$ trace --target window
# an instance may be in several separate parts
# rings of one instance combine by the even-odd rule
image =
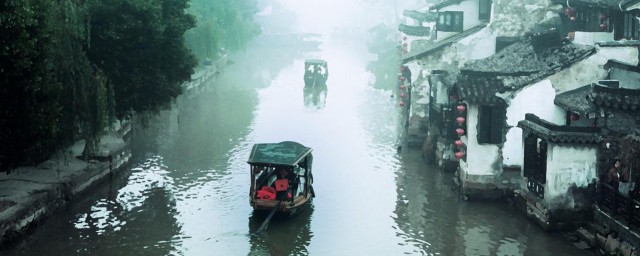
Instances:
[[[502,106],[480,106],[478,116],[478,143],[498,144],[503,142],[503,130],[505,125],[506,117],[506,108]]]
[[[612,32],[611,27],[609,23],[609,15],[610,15],[608,11],[595,8],[581,8],[576,11],[576,19],[573,25],[573,31],[594,32]]]
[[[437,31],[454,32],[463,32],[463,12],[448,11],[446,12],[439,12],[437,27]]]
[[[492,2],[491,0],[479,0],[479,19],[483,21],[489,21],[490,19],[491,6]]]
[[[527,186],[528,190],[542,198],[544,198],[544,185],[546,182],[547,149],[547,143],[534,135],[530,135],[524,138],[524,177],[527,177]]]
[[[639,39],[640,21],[639,22],[640,16],[640,11],[636,11],[632,12],[627,12],[623,13],[619,16],[619,20],[616,24],[615,31],[615,40],[626,39],[635,40]]]

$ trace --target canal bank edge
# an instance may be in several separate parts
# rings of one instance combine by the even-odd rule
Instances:
[[[90,160],[86,162],[77,158],[84,148],[84,141],[78,141],[72,146],[56,153],[48,160],[36,166],[22,167],[17,168],[8,173],[0,173],[0,250],[9,248],[34,229],[49,216],[68,205],[74,199],[102,181],[107,177],[125,168],[131,160],[130,138],[133,124],[128,121],[122,123],[116,122],[114,130],[101,138],[100,151],[100,160]],[[207,83],[221,72],[228,63],[228,56],[225,54],[212,64],[205,66],[193,75],[191,81],[184,84],[185,94],[196,93],[202,91]]]
[[[68,148],[53,155],[52,158],[36,166],[22,167],[14,169],[11,173],[0,174],[0,249],[10,247],[22,237],[32,231],[49,216],[67,205],[80,194],[86,192],[93,186],[101,181],[110,174],[115,173],[124,168],[131,158],[129,143],[125,142],[131,129],[130,124],[126,124],[118,131],[101,137],[101,161],[95,160],[83,161],[77,158],[81,154],[84,147],[84,141],[80,141]]]

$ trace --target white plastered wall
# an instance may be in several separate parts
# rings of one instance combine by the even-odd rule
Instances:
[[[569,208],[573,207],[573,198],[568,193],[568,189],[574,185],[579,188],[588,186],[596,176],[597,149],[593,144],[559,144],[549,143],[547,157],[547,181],[545,187],[545,200],[550,207],[559,204]]]
[[[565,121],[565,112],[554,104],[555,91],[549,80],[544,80],[524,88],[517,92],[507,108],[507,125],[510,127],[506,135],[503,151],[503,164],[513,166],[522,166],[524,151],[523,153],[522,130],[517,127],[518,122],[525,119],[525,114],[532,113],[545,120],[559,125],[563,125]]]

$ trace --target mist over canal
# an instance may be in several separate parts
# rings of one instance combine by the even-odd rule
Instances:
[[[441,172],[425,163],[419,151],[410,149],[396,150],[400,133],[398,101],[391,96],[393,85],[386,89],[373,88],[374,75],[365,67],[377,57],[366,51],[366,31],[336,28],[340,20],[335,21],[313,31],[321,33],[319,49],[314,49],[275,34],[263,34],[246,51],[230,56],[232,63],[200,93],[186,94],[177,101],[173,110],[165,112],[144,131],[135,130],[137,160],[128,171],[115,176],[65,211],[55,215],[15,248],[9,255],[400,255],[580,255],[584,254],[559,234],[548,234],[503,203],[469,202],[461,200],[453,185],[452,174]],[[313,148],[315,198],[310,209],[292,220],[273,220],[264,235],[250,235],[262,222],[263,216],[254,217],[249,202],[249,168],[246,162],[253,143],[296,141]],[[304,61],[308,58],[322,58],[330,63],[327,90],[316,94],[303,90]],[[307,20],[297,25],[311,27],[320,26]],[[291,3],[290,7],[303,7],[298,3]]]

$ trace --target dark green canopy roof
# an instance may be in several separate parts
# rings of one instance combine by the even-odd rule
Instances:
[[[308,59],[304,62],[307,64],[319,64],[323,65],[327,63],[326,62],[325,60],[317,59]]]
[[[276,165],[293,166],[304,159],[304,157],[311,153],[312,149],[296,142],[290,141],[286,141],[278,143],[262,143],[254,145],[248,161],[249,164],[266,165]]]

